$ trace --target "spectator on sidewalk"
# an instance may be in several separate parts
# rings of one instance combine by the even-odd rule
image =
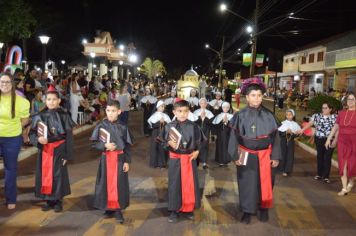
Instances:
[[[5,195],[7,207],[9,209],[14,209],[16,205],[17,192],[16,188],[17,168],[17,160],[23,140],[22,133],[22,128],[28,123],[30,104],[28,100],[16,94],[14,81],[11,75],[7,74],[1,74],[0,77],[0,129],[0,149],[3,157],[5,169]]]
[[[322,103],[322,112],[314,114],[311,119],[308,125],[307,125],[301,129],[303,130],[299,131],[299,135],[300,134],[304,133],[307,129],[314,125],[316,130],[315,131],[315,142],[317,149],[317,175],[313,178],[317,180],[322,180],[326,183],[330,183],[329,177],[331,165],[331,161],[334,148],[326,148],[325,144],[330,133],[337,119],[337,115],[333,113],[333,108],[331,104],[327,103]]]
[[[337,142],[338,152],[339,173],[341,177],[342,186],[342,190],[337,194],[340,196],[344,196],[348,194],[352,189],[354,185],[354,181],[356,174],[356,111],[356,99],[354,94],[352,92],[346,96],[347,109],[340,111],[335,124],[326,141],[325,145],[326,149],[333,148]]]

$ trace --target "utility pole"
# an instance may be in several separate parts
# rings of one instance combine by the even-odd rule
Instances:
[[[222,39],[222,44],[219,54],[219,60],[220,58],[219,67],[219,78],[218,87],[221,88],[222,86],[222,74],[223,62],[224,46],[225,36],[223,36]]]
[[[257,43],[257,35],[256,37],[258,30],[258,22],[259,4],[259,0],[256,0],[256,6],[254,14],[254,29],[252,39],[251,51],[252,57],[250,71],[250,77],[254,77],[253,76],[255,72],[256,57]]]

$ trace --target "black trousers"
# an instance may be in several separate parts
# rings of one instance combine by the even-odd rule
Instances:
[[[334,149],[334,148],[325,149],[325,145],[327,138],[325,137],[319,137],[315,136],[315,142],[317,149],[317,175],[322,177],[323,178],[329,178],[330,171],[331,165],[331,160]]]

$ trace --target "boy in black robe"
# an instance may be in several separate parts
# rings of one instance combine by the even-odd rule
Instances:
[[[42,199],[46,200],[46,204],[42,208],[43,212],[52,209],[56,212],[61,212],[63,208],[62,205],[62,201],[63,197],[71,193],[68,172],[66,162],[73,159],[73,138],[72,129],[75,124],[72,120],[70,115],[59,106],[61,100],[58,93],[53,86],[50,86],[46,94],[46,108],[32,118],[32,128],[30,132],[30,137],[31,143],[39,149],[36,168],[35,189],[35,196]],[[42,127],[40,132],[37,131],[39,125]],[[43,129],[47,126],[47,131]]]
[[[124,220],[121,210],[129,206],[129,185],[128,178],[129,164],[131,163],[130,146],[134,143],[126,125],[120,123],[118,117],[121,112],[119,101],[114,100],[109,102],[106,108],[106,112],[107,118],[101,121],[95,128],[90,139],[94,141],[93,147],[102,152],[99,164],[95,188],[94,199],[94,207],[98,209],[105,210],[104,214],[106,218],[112,217],[116,214],[117,221],[122,224]]]
[[[199,151],[198,161],[202,162],[203,168],[203,169],[207,169],[208,167],[207,163],[208,159],[209,140],[210,132],[212,125],[212,121],[214,117],[213,113],[207,109],[207,104],[208,106],[207,99],[202,97],[199,101],[200,108],[193,113],[195,115],[199,118],[195,121],[202,130],[204,134],[204,136],[208,139],[204,140],[201,144],[201,147]]]
[[[204,135],[198,125],[188,119],[189,111],[189,104],[186,100],[175,101],[174,108],[174,113],[177,119],[166,125],[164,130],[161,134],[161,139],[162,143],[169,151],[168,174],[168,209],[171,213],[167,222],[174,223],[178,221],[179,212],[183,212],[188,219],[193,220],[194,218],[193,210],[200,208],[200,200],[198,176],[196,158],[198,157],[202,142],[205,138]],[[182,136],[180,143],[171,135],[171,128],[174,127]]]
[[[258,219],[263,222],[268,221],[268,209],[272,207],[272,189],[274,178],[275,167],[277,167],[281,158],[280,141],[277,129],[279,125],[273,114],[267,109],[261,105],[265,87],[261,80],[255,78],[244,81],[242,91],[246,96],[248,106],[235,114],[231,121],[232,132],[230,136],[228,149],[232,159],[237,164],[237,176],[239,192],[240,205],[243,215],[240,222],[250,224],[251,215],[257,213]],[[248,162],[243,162],[244,158]]]
[[[151,94],[151,90],[148,88],[146,88],[146,92],[144,97],[141,100],[141,106],[143,109],[143,128],[144,134],[146,137],[150,136],[151,132],[151,130],[147,121],[152,114],[155,107],[156,106],[157,98],[152,95]]]

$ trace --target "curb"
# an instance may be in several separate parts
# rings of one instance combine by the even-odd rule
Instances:
[[[20,153],[18,157],[18,162],[22,161],[37,153],[38,151],[39,150],[35,147],[29,147],[31,148],[26,148],[26,150],[20,151]],[[94,127],[95,127],[96,123],[97,125],[98,120],[91,125],[85,125],[78,128],[73,131],[73,134],[74,136],[79,134]],[[0,165],[0,170],[3,170],[4,168],[4,166],[2,162]]]
[[[297,140],[294,141],[296,141],[296,145],[298,146],[307,152],[315,156],[317,155],[317,152],[314,148],[310,147],[307,145]],[[340,167],[338,166],[338,162],[332,159],[331,162],[332,166],[336,168]]]

